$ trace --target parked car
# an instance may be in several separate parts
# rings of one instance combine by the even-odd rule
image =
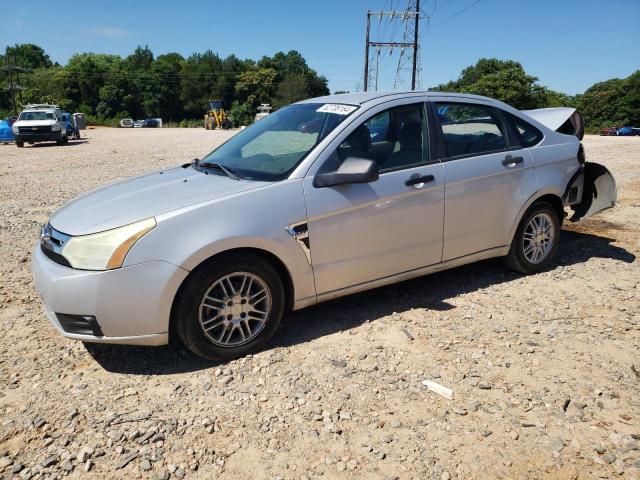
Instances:
[[[138,120],[134,121],[134,128],[143,128],[144,126],[144,120]]]
[[[602,128],[600,131],[600,135],[603,136],[615,136],[617,135],[617,131],[619,127],[608,127],[606,128]]]
[[[17,121],[12,125],[12,132],[15,138],[16,147],[22,148],[25,142],[32,144],[38,142],[55,141],[59,146],[68,143],[68,137],[66,127],[66,122],[63,118],[62,112],[56,105],[40,104],[27,105],[20,114]]]
[[[625,126],[620,128],[616,132],[618,136],[640,136],[640,128],[636,128],[629,126]]]
[[[554,109],[524,113],[498,101],[474,95],[427,92],[383,94],[372,92],[314,98],[287,106],[247,127],[199,161],[134,178],[90,192],[60,208],[44,227],[32,257],[33,276],[51,323],[64,336],[82,341],[150,345],[166,344],[172,331],[191,351],[207,359],[228,359],[256,351],[275,333],[284,314],[323,301],[488,258],[501,257],[513,270],[530,275],[551,267],[558,248],[565,207],[572,208],[572,222],[613,206],[616,200],[615,180],[604,166],[586,161],[581,143],[582,121],[576,109]],[[322,128],[305,134],[299,127],[321,119]],[[372,142],[371,125],[380,132]]]
[[[129,118],[124,118],[123,120],[122,118],[119,124],[121,128],[132,128],[134,127],[134,123],[133,119]]]
[[[159,123],[157,119],[150,118],[143,120],[143,127],[146,128],[157,128],[159,127]]]

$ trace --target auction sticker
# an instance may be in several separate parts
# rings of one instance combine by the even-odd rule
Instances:
[[[325,113],[332,113],[340,115],[348,115],[354,111],[358,108],[357,106],[341,104],[326,104],[315,111]]]

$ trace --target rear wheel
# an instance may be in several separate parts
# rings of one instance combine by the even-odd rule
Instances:
[[[275,332],[283,316],[285,303],[284,287],[278,274],[271,265],[258,256],[249,254],[241,254],[219,259],[197,270],[184,284],[174,307],[173,320],[178,338],[195,354],[207,359],[218,360],[226,360],[236,358],[256,351],[270,339]]]
[[[20,141],[16,141],[16,146],[19,148],[23,148],[24,146],[24,142]]]
[[[560,223],[556,210],[547,202],[537,202],[525,214],[514,236],[509,254],[504,259],[507,266],[515,271],[527,274],[536,273],[546,269],[551,265],[558,249],[560,230]]]

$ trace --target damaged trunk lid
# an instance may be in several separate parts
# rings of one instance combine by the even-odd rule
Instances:
[[[588,218],[602,211],[613,207],[617,200],[616,182],[610,171],[603,165],[592,162],[586,162],[583,148],[581,144],[577,155],[581,166],[569,183],[563,197],[564,204],[569,206],[573,211],[570,220],[574,222],[579,220]],[[584,123],[583,118],[579,111],[574,108],[547,108],[524,111],[524,113],[551,129],[559,133],[576,136],[581,141],[584,136]]]

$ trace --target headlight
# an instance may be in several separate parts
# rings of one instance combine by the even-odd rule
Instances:
[[[18,126],[14,125],[12,127],[12,132],[15,134],[19,133],[19,129]]]
[[[53,131],[57,131],[61,130],[61,128],[59,124],[54,124],[51,126],[51,130]]]
[[[89,270],[107,270],[121,267],[128,252],[136,242],[156,226],[155,217],[107,231],[88,235],[72,237],[64,246],[61,253],[74,268]]]

